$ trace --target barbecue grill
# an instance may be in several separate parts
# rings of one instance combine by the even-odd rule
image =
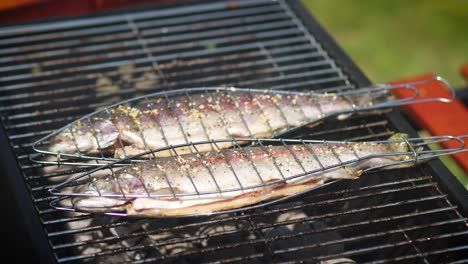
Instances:
[[[112,103],[153,92],[205,86],[233,86],[263,89],[316,90],[331,88],[337,90],[369,86],[370,82],[297,1],[254,0],[250,1],[208,1],[105,14],[95,16],[0,28],[0,108],[2,124],[0,134],[1,152],[2,192],[11,202],[4,204],[11,215],[7,220],[15,237],[44,262],[160,262],[197,263],[201,262],[286,263],[305,261],[316,262],[344,258],[358,262],[419,262],[423,263],[462,262],[467,254],[467,202],[465,190],[438,160],[414,168],[364,174],[359,180],[338,182],[293,199],[243,212],[181,219],[158,219],[128,218],[59,211],[50,207],[50,202],[58,198],[49,194],[48,189],[72,176],[90,169],[34,163],[30,158],[33,142],[72,121]],[[327,120],[319,126],[294,131],[290,138],[340,140],[384,140],[398,130],[416,136],[415,131],[397,109],[385,114],[356,115],[344,121]]]

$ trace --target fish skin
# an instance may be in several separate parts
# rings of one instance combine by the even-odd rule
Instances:
[[[318,120],[325,116],[352,110],[354,106],[362,107],[372,105],[372,98],[368,95],[353,95],[346,98],[332,94],[317,94],[313,95],[306,93],[289,95],[274,91],[266,93],[250,93],[239,89],[232,91],[220,91],[208,93],[194,94],[189,97],[183,96],[172,96],[169,101],[163,98],[157,98],[142,102],[133,106],[119,105],[106,112],[101,112],[88,122],[82,121],[72,123],[71,128],[63,131],[51,139],[49,150],[55,153],[78,154],[77,145],[82,154],[96,154],[102,152],[113,155],[118,158],[139,154],[148,150],[153,150],[174,145],[210,140],[253,137],[258,138],[267,138],[292,128],[304,125]],[[156,152],[157,156],[161,157],[175,155],[171,150]],[[191,147],[177,149],[178,155],[193,152]],[[201,152],[214,150],[212,145],[199,146]],[[230,147],[231,143],[224,143],[219,146],[225,148]],[[338,119],[343,119],[350,115],[339,115]],[[78,144],[72,140],[74,135]]]
[[[379,143],[361,142],[363,143],[331,144],[317,144],[281,146],[255,147],[246,147],[239,149],[227,149],[199,154],[190,154],[161,158],[131,165],[115,172],[115,177],[110,175],[96,179],[91,183],[80,187],[78,192],[86,194],[97,195],[97,188],[102,195],[115,195],[124,193],[129,196],[125,199],[102,197],[76,197],[72,201],[74,207],[81,210],[93,212],[126,211],[130,215],[150,216],[154,217],[183,216],[197,214],[206,214],[221,210],[227,210],[254,204],[264,200],[275,199],[298,193],[322,184],[330,179],[354,179],[359,177],[366,168],[383,165],[410,158],[405,155],[374,157],[324,171],[320,171],[321,166],[328,167],[332,165],[355,160],[357,153],[360,157],[406,150],[406,143]],[[305,173],[306,175],[269,185],[248,188],[265,183]],[[171,194],[171,188],[178,194],[185,194],[185,196],[148,197],[147,193],[156,194]],[[233,190],[224,194],[216,193],[220,190]],[[306,173],[314,170],[319,172],[312,174]],[[197,191],[206,194],[197,195]],[[238,190],[242,186],[244,190]]]
[[[48,150],[55,153],[61,153],[72,154],[76,153],[87,154],[98,154],[100,149],[106,149],[113,146],[118,138],[119,132],[115,126],[111,121],[101,118],[95,118],[95,121],[90,121],[88,126],[82,123],[84,122],[79,122],[74,126],[69,129],[67,129],[57,135],[52,139],[52,143]]]

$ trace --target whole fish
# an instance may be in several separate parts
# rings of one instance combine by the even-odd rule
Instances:
[[[336,115],[338,119],[346,119],[354,109],[367,107],[373,105],[377,99],[369,94],[353,94],[345,96],[331,93],[317,94],[294,92],[237,89],[233,88],[186,95],[176,95],[169,98],[163,96],[121,104],[99,112],[91,117],[77,121],[51,139],[49,151],[56,153],[79,154],[113,154],[116,158],[120,158],[174,145],[211,140],[252,137],[257,138],[267,138],[297,127],[312,123],[327,116]],[[176,149],[178,154],[192,153],[193,147]],[[168,150],[155,153],[160,157],[173,155],[175,153]],[[384,101],[392,97],[386,91],[382,91],[382,95],[377,100]],[[208,144],[200,147],[198,151],[210,151],[214,148]],[[230,143],[218,144],[222,148],[231,147]]]
[[[359,142],[349,143],[323,143],[270,146],[264,147],[253,146],[201,153],[167,157],[150,160],[123,168],[110,175],[97,177],[87,184],[78,187],[76,193],[86,196],[78,196],[72,199],[72,206],[83,211],[98,212],[126,211],[127,215],[158,217],[198,215],[244,207],[264,201],[293,195],[312,188],[332,179],[356,179],[368,168],[388,165],[411,158],[411,155],[390,155],[393,153],[406,152],[408,147],[405,141],[388,143]],[[400,139],[406,135],[396,134],[389,139]],[[389,167],[412,166],[408,162]]]

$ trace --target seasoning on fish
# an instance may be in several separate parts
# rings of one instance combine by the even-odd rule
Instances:
[[[51,139],[50,151],[55,153],[78,154],[89,154],[94,155],[102,152],[107,155],[112,154],[117,158],[139,154],[148,150],[153,150],[179,144],[230,138],[267,138],[297,127],[312,123],[330,115],[338,115],[337,119],[345,119],[354,108],[372,106],[374,98],[368,94],[351,95],[345,96],[333,94],[289,93],[278,91],[252,91],[234,88],[229,90],[222,90],[169,97],[162,96],[140,101],[132,105],[126,104],[121,104],[96,114],[89,118],[75,122],[69,127]],[[187,147],[176,150],[178,154],[191,153],[194,149]],[[156,152],[159,157],[174,155],[170,150]],[[204,152],[213,150],[211,145],[206,145],[197,150]],[[380,100],[385,100],[391,96],[385,91]],[[220,144],[221,148],[231,147],[230,143]]]
[[[73,207],[84,211],[97,212],[126,211],[128,215],[156,217],[183,216],[205,214],[248,206],[264,201],[293,195],[322,184],[331,179],[356,179],[368,168],[388,165],[411,158],[411,155],[391,155],[391,153],[405,152],[409,149],[404,141],[388,143],[356,142],[352,143],[323,143],[261,147],[253,146],[215,151],[199,154],[190,154],[161,158],[147,161],[123,168],[110,175],[93,178],[91,182],[78,188],[77,192],[87,196],[78,196],[72,199]],[[413,163],[405,163],[391,166],[392,168],[410,166]],[[401,139],[406,134],[396,134],[389,139]],[[276,180],[276,184],[268,185],[264,184]],[[335,167],[332,169],[322,170],[326,168]],[[296,175],[300,177],[289,178]],[[357,160],[357,156],[363,159]],[[346,166],[340,166],[341,162]]]

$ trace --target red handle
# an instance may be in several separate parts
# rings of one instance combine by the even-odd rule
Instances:
[[[10,23],[29,22],[34,20],[64,16],[73,16],[85,14],[92,12],[96,12],[117,9],[122,9],[129,7],[136,7],[145,5],[151,3],[162,3],[173,2],[176,0],[140,0],[136,1],[128,0],[79,0],[73,1],[55,0],[0,0],[0,24]],[[7,1],[3,5],[2,1]]]
[[[428,131],[432,136],[451,135],[463,135],[468,134],[468,109],[461,101],[456,99],[453,103],[447,103],[435,102],[402,106],[402,108],[415,123],[421,128]],[[420,85],[416,85],[420,94],[418,98],[449,97],[451,96],[447,88],[438,81],[434,81]],[[468,152],[453,155],[456,162],[463,168],[465,172],[468,172]],[[395,84],[401,83],[426,80],[433,77],[433,74],[427,74],[419,76],[395,81],[391,82]],[[400,98],[412,96],[412,92],[407,89],[394,89],[394,95]],[[452,141],[442,143],[443,148],[451,148],[456,147],[457,143]],[[464,138],[465,144],[468,147],[468,138]],[[464,69],[468,75],[468,65]]]

